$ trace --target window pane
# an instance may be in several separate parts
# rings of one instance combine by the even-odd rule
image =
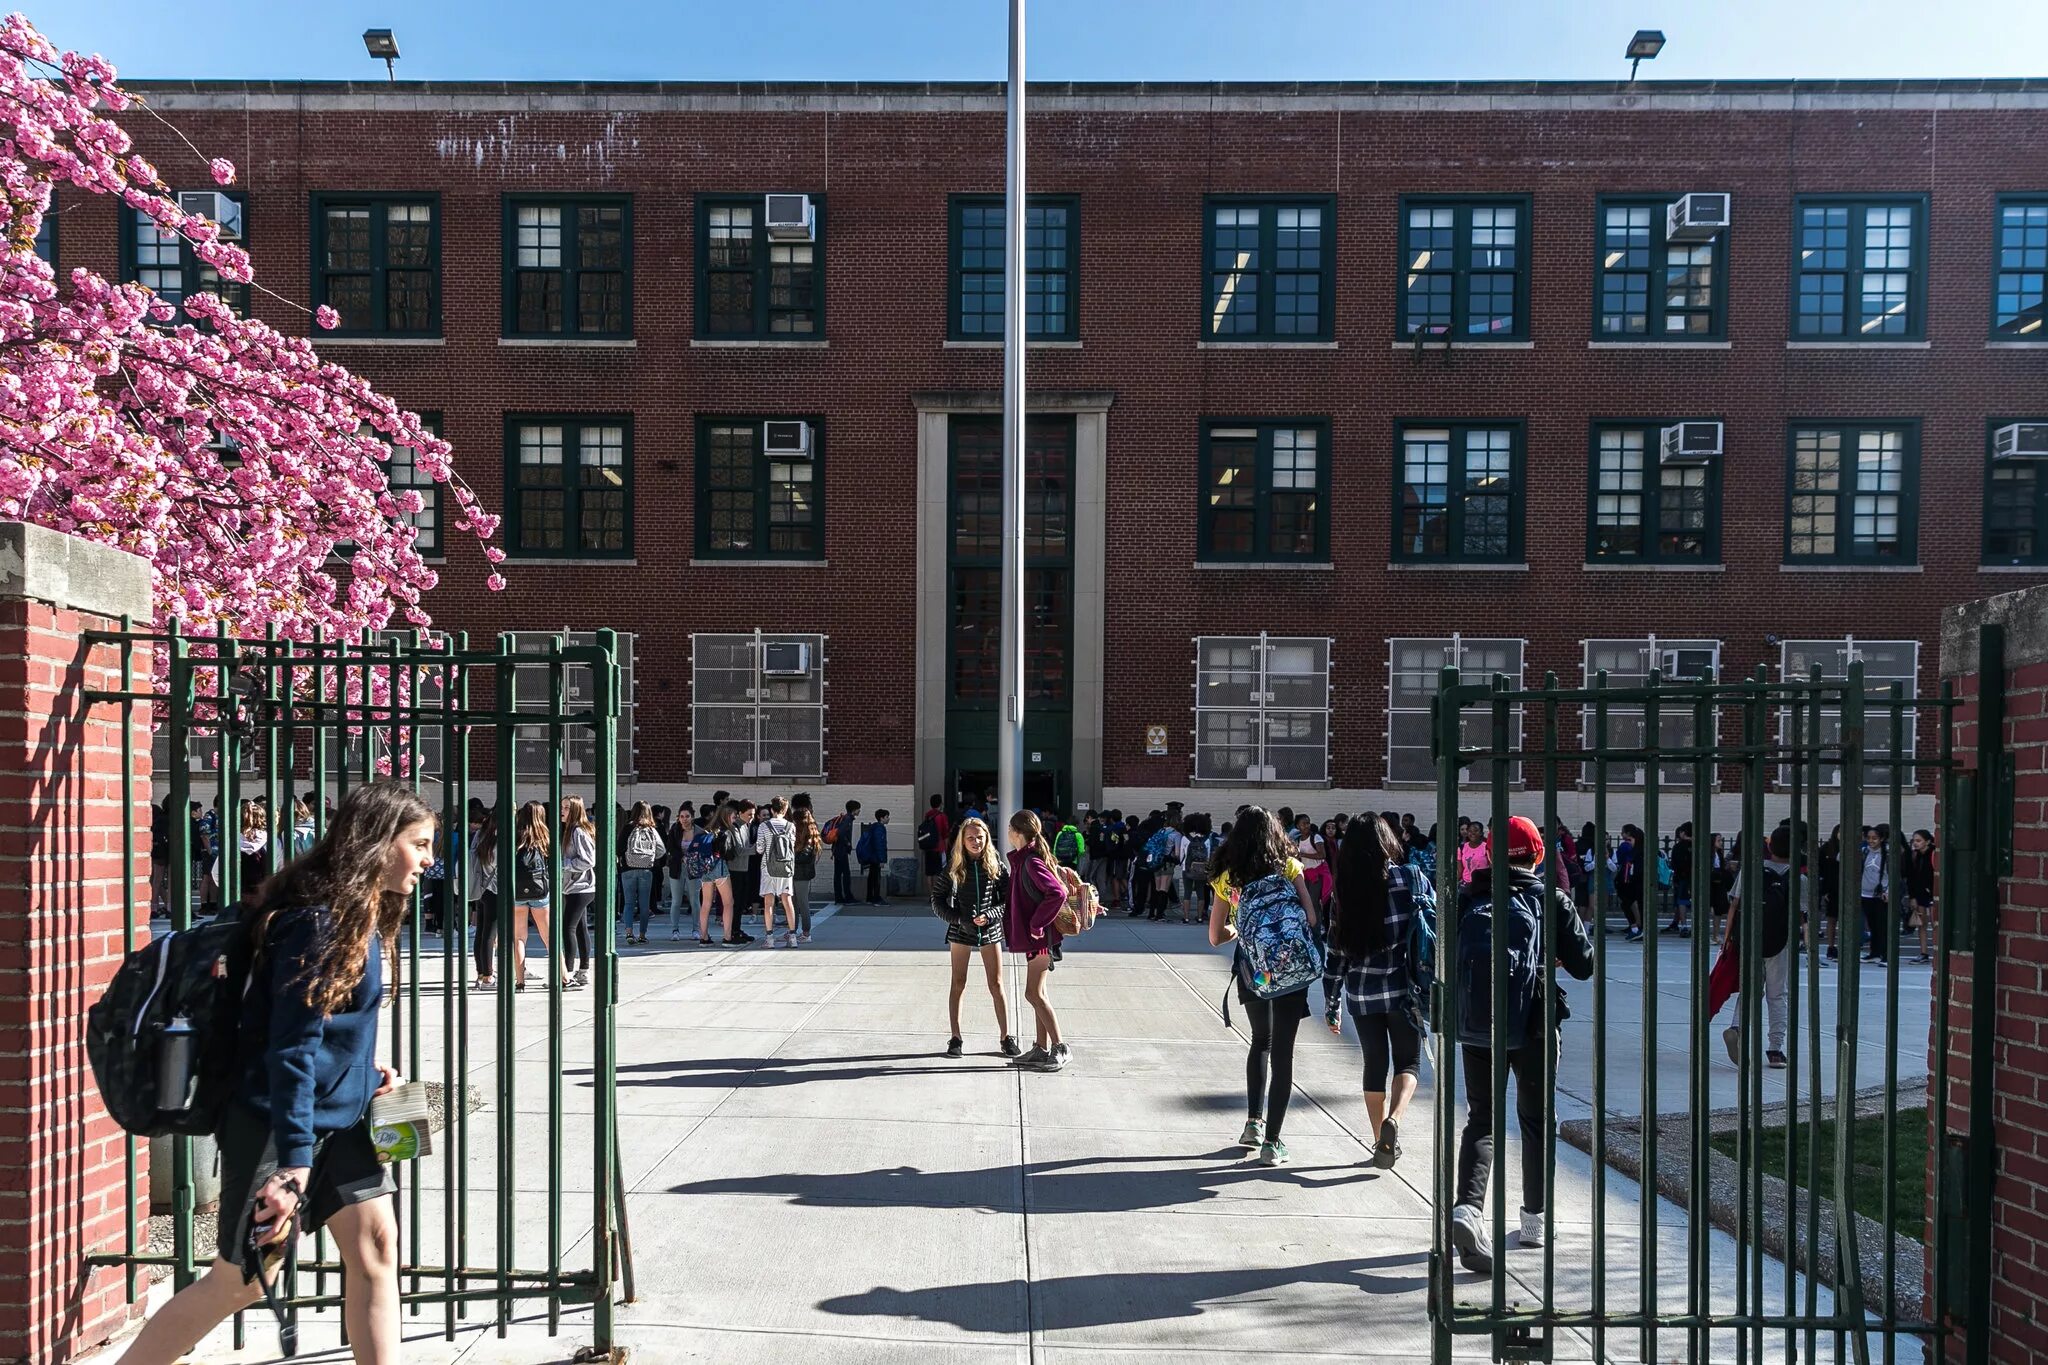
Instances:
[[[1594,550],[1596,556],[1639,556],[1644,550],[1643,486],[1645,434],[1641,429],[1609,429],[1600,431],[1597,466],[1595,471]]]
[[[1852,534],[1857,550],[1881,558],[1899,558],[1904,551],[1901,532],[1904,479],[1904,434],[1897,431],[1869,431],[1858,433],[1856,491],[1853,503]]]
[[[328,209],[325,216],[326,234],[324,268],[330,270],[367,272],[371,266],[371,222],[369,209],[365,207],[334,207]]]
[[[739,425],[717,425],[710,428],[707,473],[709,540],[710,549],[724,551],[744,551],[754,549],[756,531],[754,466],[756,454],[756,428],[751,424]]]
[[[707,327],[713,334],[743,334],[755,331],[754,250],[754,211],[750,205],[714,205],[707,210]]]
[[[1797,263],[1799,274],[1795,328],[1798,335],[1843,335],[1846,330],[1845,304],[1849,255],[1849,207],[1841,205],[1809,206],[1800,209]]]
[[[1999,463],[1993,466],[1986,510],[1986,558],[1993,560],[2027,561],[2035,557],[2039,524],[2039,485],[2034,463]]]
[[[1406,263],[1405,314],[1404,334],[1413,335],[1419,331],[1432,335],[1447,333],[1451,325],[1455,259],[1455,210],[1448,207],[1418,207],[1409,209],[1405,229],[1404,259]]]
[[[1260,210],[1255,207],[1223,207],[1214,210],[1211,262],[1211,332],[1215,335],[1240,335],[1258,331],[1258,308]]]
[[[1470,335],[1495,335],[1513,332],[1517,324],[1514,309],[1519,254],[1517,240],[1518,208],[1505,206],[1476,206],[1471,211],[1470,254],[1471,275],[1468,284],[1468,312],[1465,331]]]
[[[955,422],[952,474],[954,510],[954,557],[961,559],[984,558],[993,560],[1000,555],[1002,527],[1002,434],[997,422]]]
[[[623,426],[594,425],[582,427],[580,444],[582,477],[582,493],[579,501],[581,549],[596,552],[624,552],[627,544],[626,510],[628,473]]]
[[[962,700],[995,698],[998,684],[1000,627],[1000,569],[956,567],[953,572],[952,634],[948,644],[953,662],[953,696]]]
[[[813,268],[814,248],[813,243],[773,243],[769,250],[768,289],[769,331],[781,335],[809,335],[815,331],[815,277]]]
[[[1255,524],[1258,476],[1257,469],[1258,436],[1256,430],[1212,430],[1210,444],[1210,483],[1208,499],[1210,552],[1222,555],[1251,555],[1255,549]]]
[[[1511,432],[1503,429],[1468,430],[1464,437],[1463,522],[1462,555],[1475,558],[1498,558],[1508,555],[1511,545]]]
[[[562,314],[561,275],[557,272],[523,271],[517,274],[515,284],[516,310],[516,329],[521,332],[555,332],[561,329]]]
[[[1800,431],[1795,434],[1789,533],[1790,553],[1795,557],[1823,557],[1835,554],[1837,503],[1841,482],[1841,433],[1837,431]]]
[[[562,263],[562,209],[557,205],[524,205],[517,208],[515,265],[521,269],[558,269]]]
[[[536,425],[518,427],[518,508],[517,525],[521,549],[552,551],[566,549],[566,498],[563,467],[564,429],[560,425]]]
[[[1277,556],[1312,555],[1316,550],[1318,470],[1317,431],[1312,428],[1280,428],[1271,432],[1271,465],[1267,551]]]
[[[816,511],[813,488],[814,467],[811,460],[770,461],[767,467],[768,489],[769,549],[780,554],[816,551]]]
[[[1658,512],[1659,554],[1668,558],[1697,558],[1708,553],[1708,484],[1710,469],[1703,465],[1673,465],[1661,467]]]
[[[1401,546],[1406,554],[1426,556],[1444,554],[1448,548],[1450,432],[1440,430],[1405,432],[1403,443],[1403,496]]]
[[[1666,333],[1705,334],[1712,330],[1714,242],[1672,243],[1667,246],[1664,286],[1665,328]]]
[[[131,214],[135,237],[136,280],[167,301],[175,303],[182,299],[184,291],[182,259],[182,240],[176,233],[160,228],[155,222],[138,214]]]
[[[1320,330],[1322,247],[1322,209],[1310,207],[1282,207],[1274,210],[1276,220],[1275,239],[1274,329],[1278,335],[1314,335]]]
[[[2048,204],[2001,205],[1999,217],[1995,303],[1995,329],[2001,335],[2040,338],[2044,315],[2044,282],[2048,282]]]

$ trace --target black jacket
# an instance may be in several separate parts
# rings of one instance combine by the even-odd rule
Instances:
[[[991,926],[1001,924],[1007,903],[1008,874],[1006,870],[993,878],[982,876],[970,865],[966,870],[966,886],[956,886],[950,874],[932,878],[931,901],[935,915],[951,924],[971,924],[977,915],[986,916]]]

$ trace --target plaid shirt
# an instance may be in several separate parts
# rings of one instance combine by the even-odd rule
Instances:
[[[1404,864],[1388,864],[1387,947],[1361,958],[1350,958],[1332,944],[1325,958],[1324,997],[1333,1016],[1340,983],[1344,1007],[1352,1016],[1392,1013],[1406,1004],[1409,986],[1407,968],[1410,924],[1414,914],[1410,888],[1415,869]]]

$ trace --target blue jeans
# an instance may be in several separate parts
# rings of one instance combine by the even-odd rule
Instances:
[[[624,910],[624,922],[628,933],[644,936],[650,921],[653,878],[653,868],[627,868],[621,872],[621,893]]]

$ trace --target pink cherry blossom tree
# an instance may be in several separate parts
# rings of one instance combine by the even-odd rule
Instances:
[[[354,636],[395,623],[429,624],[421,597],[437,580],[415,548],[419,493],[389,486],[391,447],[408,447],[415,470],[448,489],[452,529],[473,535],[493,567],[504,557],[490,541],[499,524],[454,472],[449,444],[344,367],[320,359],[310,342],[233,312],[216,293],[197,293],[176,306],[141,285],[115,283],[82,268],[60,283],[33,247],[56,186],[112,197],[176,237],[225,284],[252,284],[250,257],[206,217],[186,213],[111,113],[154,115],[102,57],[62,53],[17,13],[0,22],[0,186],[6,217],[0,252],[0,518],[24,520],[137,553],[153,564],[158,620],[178,619],[191,633],[304,640]],[[220,186],[234,182],[235,166],[190,148]],[[316,324],[331,329],[336,317],[323,305]],[[487,585],[505,587],[494,567]]]

